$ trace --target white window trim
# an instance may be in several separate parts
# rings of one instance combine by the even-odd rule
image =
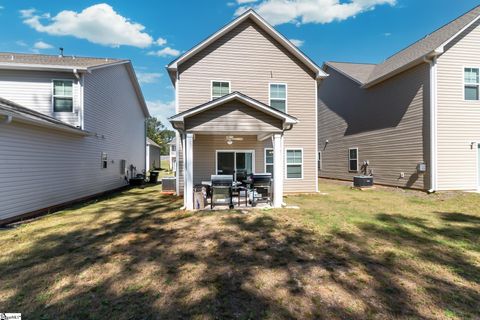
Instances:
[[[285,102],[285,111],[282,112],[287,113],[288,113],[288,87],[287,83],[283,83],[271,82],[268,85],[268,94],[269,100],[268,100],[270,108],[271,106],[271,99],[272,101],[271,94],[271,85],[284,85],[285,87],[285,99],[277,98],[273,99],[276,100],[284,100]],[[275,110],[277,110],[276,108]]]
[[[479,79],[479,83],[476,84],[478,88],[479,92],[479,99],[475,100],[467,100],[465,94],[465,88],[467,85],[472,86],[476,85],[474,84],[467,84],[465,81],[465,69],[469,68],[472,69],[478,69],[480,75],[480,67],[478,66],[463,66],[462,69],[462,79],[463,83],[462,92],[462,98],[464,102],[469,103],[479,103],[480,101],[480,81]]]
[[[232,91],[231,85],[231,81],[223,80],[211,80],[210,91],[210,101],[212,101],[214,100],[213,93],[213,82],[217,82],[228,83],[229,85],[229,90],[228,94],[230,94]],[[214,99],[217,99],[223,97],[221,96],[216,98]]]
[[[108,169],[109,165],[108,167],[108,153],[106,152],[102,152],[101,155],[101,169],[103,170]],[[104,167],[104,166],[104,161],[106,165],[106,167]],[[103,156],[105,155],[105,161],[103,157]]]
[[[234,149],[230,149],[222,150],[224,149],[220,150],[215,150],[215,166],[214,170],[215,174],[219,174],[217,170],[218,170],[218,153],[222,152],[229,153],[235,153],[234,163],[235,169],[236,167],[236,153],[252,153],[252,172],[255,173],[255,150]]]
[[[304,178],[304,149],[302,148],[285,148],[285,155],[284,153],[285,160],[284,158],[285,164],[285,179],[288,180],[303,180]],[[301,177],[299,178],[288,178],[288,165],[298,165],[301,164]],[[301,163],[289,164],[288,163],[288,156],[287,158],[288,151],[297,151],[300,150],[301,152]]]
[[[353,172],[358,173],[359,171],[359,148],[357,147],[353,147],[348,149],[348,170],[349,172]],[[352,160],[354,160],[350,158],[350,151],[352,150],[356,150],[357,159],[356,157],[357,163],[357,169],[355,170],[351,170],[350,167],[350,161]]]
[[[52,79],[51,82],[51,105],[52,113],[64,114],[67,113],[75,113],[75,96],[74,92],[75,88],[75,81],[72,79]],[[54,100],[55,97],[64,98],[71,98],[68,96],[59,96],[54,94],[54,82],[56,81],[67,81],[72,83],[72,97],[71,95],[72,101],[72,111],[70,112],[61,112],[55,111]]]
[[[318,151],[317,154],[317,167],[318,171],[323,171],[323,156],[322,151]]]
[[[267,164],[266,160],[267,158],[267,151],[274,151],[274,149],[272,148],[264,148],[264,173],[265,173],[269,172],[267,170],[267,165],[269,165],[275,166],[275,159],[273,159],[273,163],[269,163]]]

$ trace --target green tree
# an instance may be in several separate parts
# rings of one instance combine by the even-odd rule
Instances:
[[[172,141],[175,136],[175,132],[166,128],[164,124],[159,120],[155,117],[149,117],[146,121],[147,137],[157,143],[161,148],[161,155],[165,155],[169,154],[169,148],[168,143]]]

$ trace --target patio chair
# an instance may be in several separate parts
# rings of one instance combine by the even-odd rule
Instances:
[[[228,204],[230,209],[234,208],[233,207],[232,191],[233,177],[232,175],[212,175],[211,178],[211,209],[213,209],[215,204],[219,203],[219,199],[223,200],[221,204]]]
[[[261,173],[257,174],[252,174],[250,177],[250,187],[249,191],[251,195],[251,199],[250,200],[253,207],[259,202],[263,202],[267,203],[271,205],[272,201],[272,180],[271,173]]]

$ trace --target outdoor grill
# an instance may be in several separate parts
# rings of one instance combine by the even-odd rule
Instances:
[[[231,209],[233,206],[232,195],[233,175],[211,175],[211,208],[212,210],[215,204],[220,203],[219,200],[222,200],[221,204],[228,204]]]
[[[263,201],[271,204],[272,198],[272,189],[271,185],[272,179],[271,173],[258,173],[250,175],[250,182],[251,198],[252,206],[255,206],[258,201]]]

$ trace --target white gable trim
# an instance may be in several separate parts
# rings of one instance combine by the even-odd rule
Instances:
[[[183,63],[195,55],[203,49],[233,29],[245,20],[250,18],[271,36],[281,44],[297,58],[313,71],[314,71],[317,79],[324,78],[328,76],[326,73],[286,38],[276,30],[254,11],[250,9],[206,39],[169,64],[166,68],[171,72],[176,72],[179,65]]]
[[[278,111],[270,107],[266,106],[259,102],[237,92],[233,93],[225,96],[212,101],[198,108],[193,108],[188,111],[181,113],[169,118],[170,122],[175,123],[183,122],[185,118],[190,117],[231,101],[234,100],[238,100],[247,105],[272,116],[279,119],[284,121],[285,124],[294,124],[299,123],[297,119],[288,115]]]

